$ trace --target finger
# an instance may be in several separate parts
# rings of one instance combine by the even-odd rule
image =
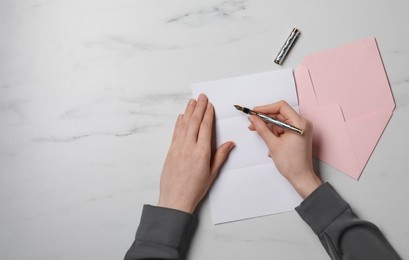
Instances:
[[[288,120],[288,119],[284,117],[284,116],[280,114],[277,114],[273,117],[276,119],[283,122],[287,122]]]
[[[198,135],[198,144],[199,142],[205,145],[209,145],[210,146],[212,135],[213,127],[214,113],[214,109],[211,103],[207,103],[207,107],[201,123]]]
[[[176,121],[173,134],[172,141],[172,142],[176,142],[180,137],[183,131],[182,122],[182,121],[184,115],[183,114],[179,114],[176,120]]]
[[[267,123],[266,125],[269,130],[272,131],[274,131],[272,130],[276,127],[274,125]]]
[[[190,99],[187,104],[185,108],[185,110],[182,117],[181,117],[179,123],[177,119],[178,132],[177,130],[177,136],[181,138],[178,139],[184,139],[186,135],[188,123],[191,116],[196,106],[197,102],[195,99]],[[174,135],[176,131],[176,127],[175,130]]]
[[[282,133],[282,128],[275,126],[274,125],[271,129],[271,131],[275,136],[279,137]]]
[[[277,102],[275,103],[262,106],[258,106],[253,108],[255,111],[267,114],[279,114],[283,116],[286,120],[296,121],[300,120],[301,117],[299,115],[287,102],[282,100],[282,101]]]
[[[276,142],[277,136],[274,135],[267,126],[266,123],[256,116],[251,115],[250,117],[249,115],[249,121],[251,122],[259,136],[261,137],[267,146],[268,147],[274,147],[274,146]]]
[[[281,134],[280,129],[280,128],[274,125],[267,123],[266,124],[267,127],[274,135],[279,136]],[[256,130],[253,124],[251,123],[248,127],[248,129],[252,131],[256,131]],[[282,129],[281,130],[282,132]]]
[[[210,171],[211,176],[214,178],[218,175],[217,174],[220,168],[223,164],[227,158],[228,155],[234,146],[234,144],[232,141],[228,141],[228,142],[223,143],[215,152]]]
[[[203,117],[205,113],[207,106],[208,99],[207,98],[204,94],[200,94],[198,98],[196,106],[189,120],[187,128],[187,132],[186,137],[192,140],[197,141],[197,139],[201,123],[202,123]]]
[[[184,114],[183,119],[186,122],[188,122],[193,113],[193,111],[194,111],[197,104],[197,101],[195,99],[191,99],[188,101],[188,105],[187,103]]]
[[[286,133],[287,133],[289,132],[284,129],[285,128],[275,126],[273,131],[276,136],[279,137],[283,134]]]
[[[274,135],[279,136],[285,132],[284,129],[275,125],[269,124],[267,123],[266,125]],[[249,130],[252,131],[256,131],[256,130],[253,124],[250,124],[248,127]],[[288,120],[284,120],[282,116],[280,118],[280,116],[276,118],[280,120],[281,121],[286,121]]]

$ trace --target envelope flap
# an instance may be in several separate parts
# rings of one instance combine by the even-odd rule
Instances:
[[[356,179],[360,176],[361,170],[359,166],[355,155],[354,148],[351,142],[342,111],[338,104],[331,104],[325,105],[317,109],[313,109],[302,113],[302,116],[313,122],[314,133],[313,140],[313,155],[326,163]]]
[[[350,138],[352,142],[358,163],[360,166],[362,172],[366,164],[379,140],[388,122],[392,115],[391,111],[385,110],[381,110],[361,118],[356,118],[352,120],[347,121],[346,124]]]
[[[391,112],[394,107],[394,103],[388,80],[383,65],[375,39],[371,37],[356,42],[332,49],[307,56],[303,62],[304,66],[308,68],[312,81],[318,103],[322,105],[336,103],[341,106],[345,118],[348,120],[366,115],[378,110],[388,108]]]
[[[309,71],[304,65],[300,64],[299,64],[294,73],[294,76],[296,85],[300,111],[311,109],[318,108],[318,104],[313,84]]]

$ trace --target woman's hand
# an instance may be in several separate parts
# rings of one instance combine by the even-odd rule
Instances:
[[[212,157],[211,151],[211,147],[214,113],[214,109],[205,95],[201,94],[197,100],[191,99],[188,103],[184,113],[177,118],[172,141],[162,172],[160,186],[160,195],[158,206],[176,209],[191,213],[193,212],[200,201],[204,197],[216,176],[220,167],[226,159],[230,151],[234,146],[234,142],[227,142],[221,145]]]
[[[303,118],[299,115],[284,101],[280,101],[269,105],[254,107],[255,111],[260,112],[301,129],[304,130],[303,135],[299,135],[273,125],[267,124],[256,116],[249,116],[250,124],[249,129],[257,132],[264,141],[269,150],[269,155],[273,160],[278,170],[292,185],[301,197],[305,198],[321,184],[321,180],[317,177],[313,169],[312,156],[312,123]]]

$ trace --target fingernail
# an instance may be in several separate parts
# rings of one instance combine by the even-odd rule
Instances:
[[[235,147],[235,143],[233,142],[232,141],[229,147],[229,151],[233,149]]]
[[[200,94],[198,98],[199,101],[203,101],[206,100],[207,96],[206,98],[206,95],[202,94]]]
[[[188,103],[190,105],[194,105],[196,101],[194,99],[190,99]]]
[[[250,117],[249,115],[248,120],[253,123],[254,121],[253,117],[251,115]]]

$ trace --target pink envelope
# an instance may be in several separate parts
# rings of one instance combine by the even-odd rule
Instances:
[[[394,101],[375,38],[371,37],[347,45],[306,56],[294,73],[296,82],[301,116],[313,121],[314,129],[313,150],[314,156],[355,179],[358,180],[389,120],[395,107]]]

